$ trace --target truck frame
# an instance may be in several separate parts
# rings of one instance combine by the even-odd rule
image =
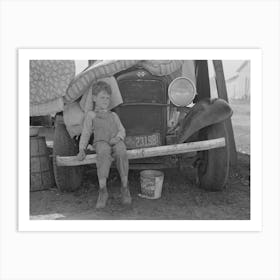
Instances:
[[[229,133],[226,123],[232,115],[232,111],[227,101],[220,98],[211,98],[210,93],[206,95],[201,82],[210,78],[205,77],[205,72],[198,71],[196,75],[196,85],[197,91],[191,107],[177,107],[169,100],[168,89],[170,84],[179,75],[156,75],[152,73],[142,65],[135,64],[134,66],[118,71],[113,75],[117,81],[124,103],[113,109],[119,116],[127,132],[126,142],[131,169],[152,169],[177,168],[184,170],[183,166],[191,166],[197,169],[197,182],[199,187],[212,191],[223,190],[227,184],[230,162],[230,144]],[[81,186],[83,175],[83,165],[96,164],[96,155],[89,150],[85,161],[77,161],[76,156],[78,152],[78,140],[70,137],[63,120],[63,112],[56,115],[53,151],[53,163],[56,185],[62,191],[73,191]],[[170,115],[175,110],[179,116],[178,120],[173,127],[168,126]]]

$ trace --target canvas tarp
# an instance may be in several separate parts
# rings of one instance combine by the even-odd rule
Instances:
[[[64,110],[63,105],[73,103],[80,97],[88,93],[92,85],[99,80],[110,77],[119,72],[127,69],[135,65],[140,65],[155,75],[162,76],[172,74],[182,67],[184,61],[180,60],[106,60],[100,61],[79,74],[75,77],[75,62],[72,60],[32,60],[30,63],[30,116],[52,114]]]
[[[63,98],[65,95],[70,82],[74,78],[75,74],[75,64],[73,60],[30,60],[30,70],[29,74],[30,78],[29,82],[30,84],[30,116],[36,116],[52,114],[63,110],[64,101]]]
[[[160,76],[168,75],[176,71],[183,66],[183,60],[105,60],[95,64],[75,77],[70,84],[67,90],[65,97],[65,102],[70,103],[74,101],[82,95],[87,92],[90,86],[99,79],[112,76],[117,73],[121,71],[125,70],[135,65],[139,65],[142,66],[150,72],[155,75]]]

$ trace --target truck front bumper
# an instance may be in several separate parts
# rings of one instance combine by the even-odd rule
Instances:
[[[225,147],[226,143],[225,138],[218,138],[215,139],[200,141],[185,143],[181,144],[169,145],[155,147],[135,149],[129,150],[127,152],[129,159],[134,159],[147,158],[161,156],[174,155],[186,153],[213,149]],[[76,156],[56,156],[56,162],[57,166],[77,166],[91,164],[96,164],[96,154],[86,155],[86,158],[82,161],[77,160]]]

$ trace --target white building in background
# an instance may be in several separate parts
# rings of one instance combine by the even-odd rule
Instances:
[[[243,99],[245,100],[250,99],[250,61],[235,61],[228,60],[223,61],[224,71],[226,81],[227,93],[229,99]],[[210,81],[211,97],[218,97],[216,85],[215,74],[214,69],[210,69]],[[236,63],[239,62],[239,65]]]
[[[232,76],[230,78],[226,79],[226,83],[228,95],[229,99],[250,99],[250,61],[244,61],[236,71],[236,73]]]

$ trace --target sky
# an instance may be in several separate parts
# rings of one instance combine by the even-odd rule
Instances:
[[[76,74],[76,75],[85,69],[88,65],[88,60],[75,60],[76,72],[75,70]]]
[[[223,65],[225,77],[225,79],[227,79],[234,75],[234,74],[238,68],[243,62],[245,60],[223,60]],[[212,61],[209,61],[208,66],[209,70],[209,74],[210,78],[214,76],[214,70]]]

